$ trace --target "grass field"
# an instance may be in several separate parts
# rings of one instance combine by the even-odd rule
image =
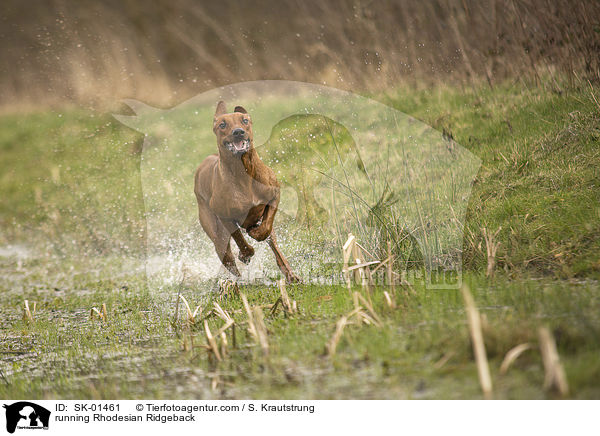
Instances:
[[[427,290],[421,283],[396,288],[393,310],[385,301],[382,286],[372,290],[373,307],[381,325],[348,324],[332,357],[325,350],[336,329],[336,322],[354,308],[352,298],[345,286],[301,285],[288,287],[290,298],[298,303],[298,313],[269,312],[280,293],[274,285],[241,285],[250,306],[262,306],[269,347],[267,355],[248,331],[248,317],[237,295],[218,302],[213,280],[192,279],[157,289],[147,282],[143,267],[147,239],[140,164],[143,137],[106,114],[69,109],[0,116],[1,173],[0,178],[0,358],[0,398],[481,398],[464,305],[460,290]],[[554,335],[573,398],[600,398],[600,175],[600,107],[594,98],[600,90],[582,86],[558,93],[536,88],[507,85],[495,88],[458,89],[440,87],[426,90],[402,89],[373,97],[444,132],[483,160],[469,201],[463,249],[464,282],[469,285],[483,318],[483,332],[494,385],[494,398],[555,398],[557,394],[544,388],[544,368],[537,346],[539,326],[548,326]],[[212,311],[215,300],[231,315],[237,327],[227,330],[227,355],[220,363],[206,348],[205,320],[213,334],[225,323]],[[495,277],[485,278],[487,258],[482,229],[499,230]],[[510,348],[523,343],[533,344],[504,375],[499,373],[500,364]],[[22,319],[24,300],[37,303],[34,323]],[[184,295],[191,307],[203,309],[190,324],[178,293]],[[295,178],[293,167],[272,162],[283,178]],[[90,319],[91,308],[101,309],[103,303],[107,309],[107,320]],[[291,262],[301,261],[288,239]],[[182,218],[194,223],[195,216]]]

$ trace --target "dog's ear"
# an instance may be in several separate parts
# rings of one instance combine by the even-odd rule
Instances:
[[[243,114],[247,114],[247,111],[241,106],[236,106],[234,110],[234,112],[243,113]]]
[[[215,117],[217,117],[219,116],[227,113],[225,101],[220,101],[219,102],[217,105],[215,113]]]

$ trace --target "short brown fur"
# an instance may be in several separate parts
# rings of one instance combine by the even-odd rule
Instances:
[[[245,229],[248,235],[258,241],[267,240],[275,256],[277,264],[289,283],[299,281],[278,246],[273,228],[273,223],[280,199],[280,188],[274,172],[260,159],[254,147],[253,141],[252,120],[243,107],[237,106],[233,113],[227,113],[225,104],[222,100],[218,105],[214,116],[213,129],[217,138],[218,154],[209,156],[200,164],[195,174],[195,192],[198,204],[200,222],[205,232],[213,242],[217,253],[224,266],[235,276],[240,276],[230,245],[231,236],[239,247],[239,259],[245,263],[249,262],[255,251],[245,240],[241,229]]]

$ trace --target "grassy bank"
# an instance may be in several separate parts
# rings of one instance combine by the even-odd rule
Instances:
[[[347,325],[334,357],[326,355],[325,346],[334,333],[336,322],[354,306],[346,288],[335,286],[301,285],[289,288],[290,297],[298,303],[299,313],[269,312],[279,293],[273,286],[242,286],[251,306],[263,306],[270,350],[266,357],[247,330],[248,318],[237,296],[220,302],[237,323],[235,345],[229,330],[228,357],[218,363],[205,348],[204,318],[213,333],[224,323],[212,313],[211,283],[187,281],[158,290],[148,287],[140,261],[144,256],[145,221],[140,172],[142,137],[106,114],[69,110],[0,117],[0,148],[2,155],[0,218],[1,229],[0,336],[0,396],[4,398],[149,398],[478,398],[480,394],[462,299],[458,291],[427,291],[419,283],[396,289],[394,310],[385,302],[382,287],[372,291],[373,307],[382,325]],[[600,213],[599,160],[600,110],[589,88],[573,89],[560,93],[507,85],[495,88],[414,90],[398,89],[378,99],[448,134],[483,160],[468,207],[463,253],[465,276],[484,318],[484,333],[497,398],[552,398],[554,394],[543,389],[544,372],[536,345],[539,326],[549,326],[554,334],[574,399],[600,397],[599,333]],[[487,257],[482,228],[499,232],[496,278],[484,279]],[[173,319],[179,290],[193,306],[202,305],[202,314],[188,329],[182,305],[177,319]],[[525,341],[533,345],[504,376],[498,373],[505,352]],[[34,323],[20,319],[24,299],[38,302]],[[90,319],[90,309],[104,304],[108,307],[107,322]],[[272,164],[286,178],[293,178],[294,167]]]

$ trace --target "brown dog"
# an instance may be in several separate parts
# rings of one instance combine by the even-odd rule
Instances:
[[[224,102],[220,101],[217,106],[213,123],[213,130],[217,138],[218,154],[209,156],[200,164],[195,174],[195,192],[198,204],[200,222],[204,230],[213,242],[217,253],[224,266],[235,276],[240,276],[230,246],[230,239],[233,238],[239,248],[239,259],[245,263],[249,262],[255,251],[246,241],[241,231],[242,227],[254,240],[261,241],[266,239],[275,255],[276,262],[288,282],[298,282],[298,278],[292,271],[288,262],[277,246],[276,239],[273,229],[273,222],[280,198],[279,184],[273,171],[261,161],[253,145],[252,120],[243,107],[236,106],[233,113],[228,113]]]

